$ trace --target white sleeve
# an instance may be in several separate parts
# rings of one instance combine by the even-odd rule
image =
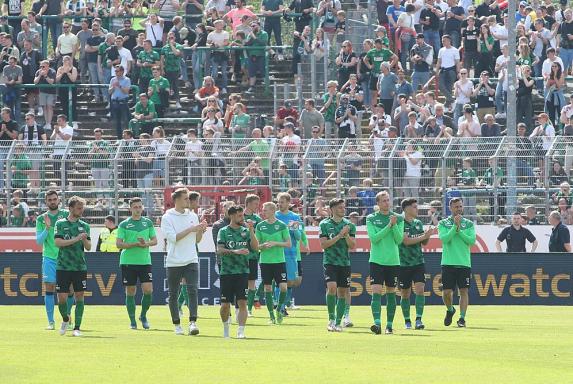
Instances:
[[[164,215],[161,220],[161,230],[163,235],[165,239],[167,239],[168,243],[172,243],[172,244],[176,242],[176,236],[177,234],[175,229],[173,225],[169,219],[167,215]]]

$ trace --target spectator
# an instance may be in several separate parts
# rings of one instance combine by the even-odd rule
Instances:
[[[506,193],[504,190],[496,190],[500,186],[504,184],[504,172],[502,168],[498,166],[495,156],[491,156],[488,160],[489,167],[485,171],[482,179],[478,183],[479,186],[485,186],[489,192],[490,198],[489,197],[490,215],[492,221],[495,221],[495,201],[497,197],[498,216],[505,217]]]
[[[540,224],[537,218],[537,214],[536,210],[534,206],[530,206],[526,207],[526,224],[529,225],[538,225]]]
[[[362,129],[361,125],[362,121],[362,117],[364,112],[364,93],[362,88],[358,82],[358,76],[354,73],[350,75],[348,82],[343,85],[341,89],[341,92],[348,95],[350,103],[357,111],[357,119],[358,123],[356,127],[356,133],[358,138],[362,138]]]
[[[571,95],[570,98],[570,103],[564,106],[561,111],[560,116],[560,120],[562,124],[568,124],[570,120],[573,116],[573,95]]]
[[[148,39],[144,41],[144,49],[138,54],[137,59],[137,65],[140,69],[139,76],[139,88],[141,92],[147,92],[149,87],[149,83],[152,77],[153,77],[152,68],[160,65],[160,55],[153,50],[153,44],[151,40]]]
[[[139,101],[136,103],[133,115],[133,119],[129,122],[129,128],[134,135],[139,135],[140,132],[144,132],[149,134],[150,129],[151,125],[151,120],[155,119],[157,115],[154,103],[150,100],[148,95],[145,93],[141,93],[139,96]]]
[[[150,13],[146,19],[140,21],[140,26],[145,29],[146,36],[146,40],[148,40],[153,48],[161,48],[163,45],[163,35],[165,20],[154,13]],[[169,27],[164,29],[167,31],[171,28],[172,24]],[[153,4],[159,4],[159,1],[157,1]],[[165,4],[169,1],[164,1]],[[176,15],[170,16],[172,17]],[[169,4],[166,5],[169,6]]]
[[[127,49],[131,52],[133,57],[134,48],[135,48],[137,44],[138,32],[132,26],[132,20],[129,18],[125,18],[123,21],[123,27],[117,31],[117,36],[121,36],[123,39],[123,47]]]
[[[387,129],[391,126],[392,120],[391,116],[385,113],[385,108],[382,103],[378,103],[375,107],[373,111],[375,112],[370,116],[369,126],[369,130],[373,131],[377,130],[383,137],[387,136]]]
[[[11,112],[9,108],[2,108],[0,115],[0,191],[4,189],[6,177],[4,170],[6,159],[12,145],[12,141],[17,139],[18,135],[18,123],[11,118]]]
[[[336,81],[329,81],[327,84],[327,92],[323,95],[322,99],[324,104],[320,111],[324,118],[324,137],[328,139],[337,137],[335,118],[336,111],[338,104],[338,99],[340,95],[337,90],[338,85]]]
[[[42,108],[46,123],[45,129],[51,130],[51,123],[53,116],[53,109],[56,102],[56,89],[49,87],[41,87],[39,94],[39,103]],[[50,85],[55,83],[56,79],[56,71],[50,68],[49,61],[43,60],[40,64],[40,69],[35,73],[34,83],[40,85]]]
[[[243,139],[250,134],[250,115],[246,114],[246,108],[244,104],[240,103],[236,103],[234,107],[234,112],[232,120],[231,119],[230,129],[233,138]]]
[[[103,73],[98,65],[99,47],[106,39],[105,35],[101,29],[99,21],[95,20],[92,23],[92,33],[91,37],[87,39],[85,48],[86,56],[86,60],[88,68],[90,80],[91,84],[104,84]],[[92,102],[97,103],[102,102],[104,98],[104,88],[94,87],[92,91],[94,95]]]
[[[186,176],[187,174],[186,185],[200,185],[202,181],[202,174],[203,162],[202,160],[204,156],[203,145],[202,141],[198,137],[196,129],[190,128],[187,132],[185,151],[185,156],[187,160],[186,166],[187,168]]]
[[[378,38],[375,41],[375,47],[369,51],[364,58],[363,61],[371,74],[370,79],[371,102],[372,108],[378,101],[378,92],[379,76],[381,72],[381,67],[382,63],[390,62],[390,67],[395,66],[398,61],[398,57],[391,51],[383,46],[382,39]],[[390,110],[390,108],[386,108],[386,110]]]
[[[288,172],[288,168],[286,164],[281,164],[280,163],[278,172],[279,180],[279,192],[285,192],[289,189],[292,188],[293,185],[291,177]]]
[[[552,166],[550,177],[550,182],[551,186],[560,186],[566,184],[568,185],[567,180],[568,182],[568,177],[560,162],[558,161],[553,161]],[[569,189],[569,187],[567,187],[567,192]]]
[[[292,180],[293,185],[298,185],[298,160],[302,142],[300,137],[294,133],[294,127],[292,123],[286,123],[284,127],[285,134],[280,143],[280,150],[283,155],[283,161],[286,165],[290,176]]]
[[[404,175],[403,188],[403,197],[410,197],[418,199],[422,165],[422,160],[424,157],[423,153],[416,147],[414,141],[409,141],[406,146],[403,156],[406,161],[406,171]]]
[[[154,209],[152,194],[153,179],[154,175],[153,170],[153,166],[155,150],[151,144],[151,139],[150,135],[146,133],[142,133],[140,136],[138,148],[134,154],[135,162],[135,166],[137,170],[138,179],[137,186],[138,190],[143,191],[145,206],[148,216],[150,216]]]
[[[498,137],[501,135],[500,130],[500,126],[496,122],[493,115],[489,114],[487,114],[484,118],[484,122],[481,126],[481,136],[484,137]]]
[[[439,50],[441,46],[440,37],[440,19],[443,15],[441,9],[435,5],[433,0],[425,0],[425,5],[421,11],[420,16],[420,22],[423,28],[423,38],[433,49],[433,56],[437,56]]]
[[[467,21],[467,27],[462,30],[462,43],[461,48],[463,48],[463,65],[468,72],[473,66],[474,70],[474,75],[476,74],[475,70],[479,58],[478,43],[478,36],[480,32],[476,26],[476,20],[474,16],[470,16],[466,19]]]
[[[509,48],[507,45],[502,48],[502,55],[498,56],[496,60],[495,67],[495,71],[498,75],[498,81],[495,92],[495,107],[497,112],[495,116],[497,120],[498,119],[506,119],[507,98],[508,76],[507,72],[508,68],[507,67],[509,63]]]
[[[458,123],[459,128],[457,134],[459,137],[472,138],[481,136],[481,127],[474,117],[473,113],[473,109],[470,104],[466,104],[463,108],[463,115],[460,119]]]
[[[456,129],[458,124],[458,120],[463,114],[464,105],[469,104],[473,93],[473,84],[468,78],[469,69],[463,68],[459,71],[460,79],[454,83],[454,88],[455,104],[453,117],[453,121]]]
[[[561,11],[564,17],[559,28],[559,33],[560,37],[559,39],[560,45],[559,54],[563,61],[564,65],[563,72],[567,75],[569,71],[573,65],[573,11],[570,7],[566,9]],[[561,2],[562,7],[568,5],[562,1]]]
[[[512,225],[503,229],[496,241],[496,248],[497,252],[502,252],[501,242],[505,241],[507,246],[506,252],[527,252],[526,247],[526,240],[532,243],[531,253],[534,253],[538,245],[538,241],[529,229],[522,227],[522,216],[516,212],[512,216]]]
[[[297,31],[293,32],[293,53],[292,68],[292,72],[295,76],[294,80],[297,81],[298,69],[298,65],[304,58],[308,58],[313,52],[312,43],[311,30],[310,26],[307,26],[302,29],[302,33]]]
[[[6,107],[10,108],[11,113],[15,120],[19,120],[20,118],[21,101],[20,96],[20,90],[17,86],[22,83],[23,77],[23,73],[22,69],[18,64],[18,57],[10,56],[8,60],[8,65],[3,67],[2,75],[4,79],[6,87],[5,86],[4,94],[2,98]]]
[[[227,66],[229,58],[228,51],[224,49],[229,43],[230,37],[228,32],[223,29],[225,25],[223,20],[217,20],[214,22],[215,30],[209,33],[207,37],[207,45],[215,49],[211,51],[210,61],[211,69],[211,75],[212,79],[217,79],[218,68],[221,67],[222,81],[221,86],[221,90],[224,95],[226,92],[226,88],[228,83]],[[242,3],[242,0],[236,0],[238,1]]]
[[[545,110],[548,114],[552,124],[558,124],[560,112],[565,103],[565,98],[563,92],[563,88],[566,87],[565,80],[565,76],[561,64],[557,62],[553,62],[551,65],[551,70],[548,76],[545,76]]]
[[[252,19],[256,19],[256,15],[249,9],[245,7],[246,3],[245,0],[235,0],[234,4],[236,8],[234,8],[229,11],[223,16],[223,20],[232,27],[234,33],[236,29],[241,23],[242,19],[245,15]]]
[[[57,116],[56,124],[53,128],[50,140],[54,141],[53,148],[52,157],[54,161],[53,164],[54,176],[57,181],[61,181],[61,187],[63,188],[66,184],[66,172],[69,167],[69,162],[64,157],[67,151],[67,146],[69,145],[69,141],[73,138],[74,128],[68,125],[67,120],[67,115],[61,114]]]
[[[116,132],[118,139],[121,139],[123,128],[128,125],[130,118],[130,114],[128,102],[131,85],[130,79],[124,75],[125,71],[124,67],[120,65],[115,67],[115,77],[112,78],[109,86],[108,91],[111,97],[110,110],[111,117],[115,123]]]
[[[463,159],[462,166],[461,178],[460,180],[463,185],[469,189],[475,189],[476,184],[477,180],[477,174],[473,167],[473,163],[472,158],[467,157]],[[468,214],[474,221],[477,214],[477,208],[476,204],[477,202],[475,192],[465,192],[464,197],[465,207],[467,207]]]
[[[551,235],[549,241],[549,252],[571,252],[570,235],[569,230],[561,221],[561,217],[559,211],[553,211],[549,214],[548,221],[552,228]]]
[[[21,19],[21,26],[22,30],[18,33],[16,39],[17,45],[20,49],[24,49],[24,42],[29,41],[32,45],[35,50],[41,48],[41,35],[37,31],[30,28],[30,21],[26,19]]]
[[[85,83],[89,82],[89,71],[87,62],[86,51],[87,42],[92,36],[92,32],[89,28],[90,21],[84,18],[81,23],[81,28],[76,35],[78,39],[79,45],[79,53],[78,70],[81,83]]]
[[[525,123],[531,130],[533,127],[533,106],[532,93],[535,82],[531,77],[531,68],[527,65],[523,65],[521,68],[521,76],[518,77],[517,98],[517,123]]]
[[[473,96],[476,97],[477,105],[477,116],[479,121],[484,121],[485,116],[489,114],[493,115],[495,113],[494,100],[495,90],[489,80],[490,74],[486,71],[482,71],[479,79],[477,84],[473,90]]]
[[[263,0],[261,4],[261,12],[264,17],[265,15],[263,27],[268,36],[268,44],[270,45],[271,34],[274,34],[275,42],[276,46],[282,46],[282,43],[281,16],[284,12],[284,8],[282,0]],[[284,60],[283,51],[279,48],[277,51],[277,60],[280,61]]]
[[[336,109],[335,114],[335,122],[337,126],[338,138],[356,138],[356,134],[357,126],[359,123],[357,115],[357,111],[355,107],[350,104],[349,95],[343,94],[340,98],[340,106]]]
[[[337,78],[338,84],[342,87],[347,83],[349,79],[352,74],[356,74],[358,61],[358,57],[353,51],[352,43],[348,40],[346,40],[341,44],[341,49],[338,55],[335,60],[337,67]]]
[[[474,71],[475,74],[486,72],[491,75],[493,72],[493,52],[495,41],[494,37],[491,35],[490,28],[485,23],[480,26],[480,32],[477,38],[478,40],[478,59]]]
[[[440,103],[436,103],[435,106],[435,110],[434,117],[436,118],[436,122],[439,127],[445,126],[443,127],[447,128],[447,127],[451,128],[453,127],[453,123],[451,118],[448,116],[444,114],[444,105]]]
[[[75,121],[77,113],[77,87],[66,88],[68,87],[63,87],[58,89],[58,94],[63,114],[64,113],[70,116],[71,121]],[[56,83],[61,85],[68,84],[75,84],[78,77],[78,72],[76,67],[74,67],[72,57],[68,56],[64,56],[62,60],[62,66],[59,67],[56,73]]]
[[[16,189],[20,189],[26,192],[29,188],[29,174],[32,168],[32,164],[28,155],[26,152],[26,148],[23,143],[17,143],[14,149],[14,152],[11,157],[11,188]]]
[[[386,62],[382,62],[380,66],[380,74],[378,78],[378,94],[380,98],[380,101],[384,106],[385,111],[391,111],[393,106],[395,95],[396,97],[396,85],[398,82],[398,77],[394,73],[390,71],[390,64]]]
[[[360,176],[362,170],[363,160],[362,156],[358,152],[356,145],[350,144],[348,149],[348,153],[343,158],[342,166],[344,167],[343,177],[342,181],[345,186],[350,187],[355,187],[359,185],[361,177]]]
[[[72,59],[76,57],[77,50],[79,46],[79,41],[76,35],[73,34],[71,30],[71,24],[66,21],[63,24],[63,34],[59,35],[57,41],[57,46],[55,50],[58,58],[58,63],[61,63],[62,58],[69,55]]]
[[[192,51],[193,49],[192,59],[193,77],[194,89],[199,89],[202,83],[202,78],[205,67],[205,62],[211,61],[206,59],[208,57],[205,51],[196,48],[206,47],[208,34],[205,25],[200,23],[195,27],[196,37],[195,43],[191,47]]]
[[[40,3],[41,8],[37,12],[38,17],[44,16],[63,16],[65,10],[63,6],[65,2],[58,0],[47,0]],[[62,32],[62,24],[61,19],[53,17],[49,17],[51,18],[46,18],[45,23],[47,29],[46,33],[51,32],[52,47],[54,51],[56,51],[58,39]],[[46,42],[48,36],[46,34]]]
[[[207,111],[207,115],[202,121],[202,126],[201,124],[202,131],[209,129],[222,134],[224,133],[224,128],[223,119],[216,115],[217,111],[216,107],[211,106],[206,107]]]
[[[284,101],[284,105],[279,108],[275,117],[274,120],[275,125],[280,128],[282,127],[284,123],[286,118],[290,116],[296,120],[294,121],[299,121],[299,114],[297,110],[293,105],[292,101],[285,99]]]
[[[147,92],[150,99],[153,103],[155,107],[157,114],[157,118],[163,118],[167,109],[169,106],[169,96],[172,92],[170,82],[166,78],[161,76],[161,69],[158,65],[152,68],[153,78],[149,82],[149,86]]]
[[[120,61],[117,63],[113,62],[111,68],[111,76],[114,77],[115,75],[115,68],[117,64],[123,66],[126,77],[130,75],[133,65],[133,58],[130,50],[124,47],[124,38],[119,35],[115,37],[115,47],[110,47],[110,49],[117,50],[117,57]]]
[[[101,79],[103,79],[103,84],[108,85],[111,80],[112,75],[111,71],[114,66],[120,64],[121,60],[119,55],[119,51],[115,45],[115,34],[111,33],[107,33],[105,41],[99,45],[98,50],[98,70],[100,70]],[[106,95],[105,98],[109,104],[109,95]]]
[[[366,108],[370,108],[372,105],[371,101],[370,80],[371,75],[370,70],[365,64],[364,59],[369,51],[374,48],[374,42],[370,39],[365,39],[362,45],[363,49],[358,58],[357,68],[357,72],[358,80],[364,92],[364,103],[366,106]],[[383,29],[385,27],[377,27]]]
[[[246,45],[252,48],[257,48],[255,49],[251,49],[247,51],[249,58],[248,70],[249,74],[249,87],[246,93],[253,93],[256,80],[257,73],[264,78],[266,69],[265,66],[265,53],[269,38],[266,32],[260,28],[260,25],[258,21],[251,22],[252,31],[247,39]],[[237,0],[240,2],[243,0]]]
[[[171,89],[171,95],[175,97],[176,103],[176,109],[181,110],[181,105],[179,99],[179,89],[178,82],[181,75],[180,64],[181,57],[183,56],[183,45],[176,43],[176,37],[174,32],[169,32],[167,35],[167,43],[161,50],[161,70],[164,74],[166,79],[170,85]]]
[[[132,130],[127,129],[123,131],[121,144],[119,148],[119,163],[121,171],[119,176],[122,187],[127,189],[131,188],[133,189],[137,188],[137,184],[138,176],[135,171],[135,165],[134,157],[137,147],[137,141],[134,139]]]
[[[439,79],[439,87],[440,91],[446,98],[446,105],[450,107],[453,101],[452,92],[453,86],[460,68],[460,55],[458,49],[452,45],[452,36],[445,34],[442,38],[443,47],[439,50],[436,68],[436,73],[438,73]],[[448,4],[453,2],[455,0],[449,0]],[[452,19],[456,17],[451,16]]]
[[[294,16],[295,30],[300,33],[302,33],[304,28],[309,25],[312,19],[312,14],[315,9],[314,9],[312,0],[292,0],[288,8],[291,12],[302,14],[301,16]]]
[[[203,80],[203,86],[196,91],[195,95],[195,99],[198,103],[201,109],[205,108],[208,104],[208,101],[214,98],[219,98],[219,88],[215,86],[215,82],[211,76],[206,76]]]
[[[554,138],[556,134],[554,126],[551,123],[548,114],[542,112],[538,117],[539,124],[533,131],[530,136],[530,138],[536,140],[541,139],[542,143],[542,147],[545,151],[549,149]]]
[[[395,43],[395,50],[399,56],[402,68],[406,68],[406,62],[408,58],[410,50],[413,44],[412,41],[416,36],[415,21],[414,13],[416,8],[413,4],[407,3],[405,8],[405,12],[400,13],[395,27],[397,27],[393,35]]]
[[[375,199],[376,193],[373,189],[373,181],[369,178],[364,178],[362,185],[362,189],[356,194],[360,200],[362,212],[361,216],[365,217],[369,214],[374,212]]]
[[[325,179],[325,158],[330,151],[330,147],[325,139],[321,138],[320,135],[321,130],[319,126],[312,126],[312,136],[311,140],[308,144],[307,155],[308,163],[312,170],[312,178],[316,180],[320,186],[322,185]]]
[[[405,76],[405,73],[403,69],[398,69],[396,73],[397,73],[398,80],[396,86],[396,94],[399,95],[401,94],[406,96],[408,99],[412,99],[414,96],[414,91],[412,86],[410,82],[408,82]],[[395,106],[396,104],[396,99],[394,104]]]
[[[91,166],[90,166],[95,188],[96,194],[98,200],[99,206],[103,206],[103,201],[110,186],[111,173],[110,164],[112,149],[108,141],[103,140],[103,131],[100,127],[93,130],[94,136],[94,140],[89,145],[88,157],[91,161]],[[111,194],[108,194],[109,198],[111,202]],[[111,208],[111,203],[109,205]]]
[[[567,200],[564,198],[560,198],[557,205],[557,208],[560,215],[561,222],[566,225],[572,225],[573,223],[573,215],[569,206],[568,208]]]
[[[104,227],[101,231],[98,237],[98,242],[96,246],[96,252],[115,253],[119,253],[116,243],[118,229],[115,223],[115,217],[111,215],[105,217],[104,223]]]
[[[434,200],[430,202],[429,207],[430,207],[428,212],[429,220],[429,224],[435,226],[439,225],[440,220],[442,220],[442,203],[438,200]]]
[[[416,120],[417,116],[416,112],[410,111],[408,114],[408,124],[404,127],[404,131],[401,134],[402,137],[410,139],[421,138],[424,134],[424,128]]]
[[[32,161],[32,168],[30,172],[30,189],[38,189],[40,186],[40,175],[39,173],[40,167],[44,161],[43,155],[37,150],[41,147],[47,147],[47,136],[42,126],[37,123],[33,112],[28,112],[25,116],[25,123],[18,132],[18,140],[23,141],[24,145],[30,149],[34,148],[34,150],[29,150],[30,158]]]
[[[28,41],[24,41],[24,46],[23,51],[20,57],[20,61],[23,73],[22,80],[22,84],[33,84],[36,72],[38,71],[42,58],[40,53],[36,50],[32,48],[32,44]],[[29,111],[33,112],[37,112],[39,89],[28,88],[24,90],[28,103]]]
[[[425,42],[425,32],[423,34],[419,33],[416,38],[416,42],[413,46],[410,52],[410,58],[413,69],[412,78],[412,87],[414,92],[417,92],[419,87],[427,83],[430,78],[430,68],[433,63],[434,51],[431,46]],[[425,17],[429,19],[430,15]],[[424,19],[421,16],[422,23]],[[424,32],[427,29],[424,26]],[[439,49],[439,42],[437,46]]]

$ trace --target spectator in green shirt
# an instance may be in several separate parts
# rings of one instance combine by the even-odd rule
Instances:
[[[323,106],[320,112],[324,118],[324,134],[327,139],[335,137],[335,114],[338,104],[339,97],[340,95],[337,90],[339,84],[335,81],[329,81],[327,84],[327,92],[323,96]]]
[[[12,171],[12,188],[17,189],[28,189],[29,179],[28,174],[32,167],[32,164],[27,154],[24,153],[25,149],[24,144],[18,143],[15,148],[15,152],[13,156],[11,161]]]
[[[262,30],[258,21],[253,21],[251,24],[252,32],[248,35],[246,45],[252,47],[262,47],[259,49],[252,49],[248,50],[249,58],[248,70],[249,74],[249,87],[246,93],[254,93],[254,86],[256,82],[257,71],[263,77],[265,73],[265,53],[268,42],[268,33]]]
[[[137,67],[140,68],[139,77],[139,87],[142,92],[146,92],[149,86],[149,82],[153,76],[152,73],[152,68],[160,64],[160,57],[159,53],[155,52],[152,47],[152,42],[149,40],[145,40],[143,44],[144,50],[138,53],[137,58]]]
[[[153,78],[149,82],[149,86],[147,91],[148,95],[155,106],[156,111],[159,118],[164,118],[165,112],[169,105],[169,97],[172,92],[171,91],[170,82],[166,78],[161,76],[161,71],[160,67],[156,66],[152,68]]]
[[[250,116],[244,112],[246,108],[243,103],[236,103],[234,107],[234,113],[231,121],[230,128],[232,134],[232,138],[239,138],[243,139],[247,136],[250,122]]]
[[[176,43],[176,37],[174,32],[169,32],[167,36],[167,43],[161,50],[161,67],[166,79],[168,80],[172,90],[172,94],[176,100],[176,108],[181,110],[181,105],[179,101],[179,95],[178,80],[181,74],[180,65],[181,58],[183,54],[183,45]]]
[[[157,115],[154,103],[151,101],[146,93],[141,93],[139,96],[139,101],[136,103],[134,112],[133,117],[129,124],[129,128],[133,133],[134,137],[138,137],[141,131],[148,133],[150,133],[152,125],[151,126],[150,120],[155,119]]]
[[[95,188],[98,200],[104,198],[104,193],[102,192],[110,188],[109,181],[111,177],[110,162],[111,152],[111,148],[108,141],[102,139],[103,131],[100,127],[99,128],[94,129],[94,140],[90,143],[88,155],[91,160],[91,170],[95,185]]]

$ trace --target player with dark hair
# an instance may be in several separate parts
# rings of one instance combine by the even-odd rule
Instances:
[[[45,308],[48,320],[47,330],[55,330],[55,325],[54,315],[55,301],[56,272],[57,260],[59,251],[54,242],[54,232],[55,224],[58,220],[66,218],[70,212],[64,209],[60,209],[60,199],[56,190],[49,190],[45,196],[45,201],[48,208],[48,211],[38,217],[36,224],[36,241],[38,245],[42,246],[42,280],[44,284],[45,294],[44,298]],[[74,300],[73,291],[68,295],[67,302],[67,314],[70,315]]]
[[[243,207],[237,206],[229,207],[228,212],[230,223],[219,231],[217,241],[217,253],[221,258],[220,280],[221,298],[220,316],[224,327],[224,338],[229,338],[229,325],[228,321],[231,303],[235,301],[239,305],[237,338],[245,339],[245,326],[248,315],[247,311],[246,294],[248,289],[249,269],[249,253],[258,250],[259,246],[255,233],[255,229],[252,221],[245,223]]]
[[[65,335],[70,319],[66,301],[72,285],[76,304],[74,316],[75,321],[73,333],[74,336],[81,336],[80,330],[84,309],[84,292],[87,288],[87,267],[84,250],[91,250],[90,228],[88,224],[81,219],[85,205],[85,200],[77,196],[72,196],[68,202],[69,215],[57,221],[55,225],[55,244],[59,249],[57,261],[56,280],[56,289],[58,293],[58,307],[63,320],[60,330],[60,335]]]
[[[349,252],[355,246],[356,226],[344,217],[346,209],[344,199],[335,198],[330,200],[329,205],[332,216],[320,222],[319,231],[320,244],[324,251],[323,261],[325,281],[327,288],[326,300],[328,311],[329,322],[326,329],[331,332],[342,332],[341,322],[346,310],[346,296],[350,286],[351,274],[351,264]]]
[[[366,220],[368,236],[371,242],[371,248],[369,261],[370,265],[370,274],[372,294],[371,308],[374,320],[371,331],[376,334],[381,334],[381,306],[382,286],[386,285],[386,298],[387,320],[385,334],[393,334],[392,326],[396,308],[396,295],[395,290],[398,279],[400,263],[399,248],[404,236],[404,222],[403,217],[390,210],[391,205],[389,193],[383,190],[376,195],[376,200],[379,210],[367,216]]]
[[[469,302],[469,291],[471,275],[471,255],[470,251],[476,240],[476,235],[474,223],[470,220],[462,217],[463,213],[463,202],[461,198],[453,198],[449,204],[451,212],[451,216],[440,221],[438,229],[439,231],[439,237],[443,244],[442,257],[441,261],[442,269],[443,301],[447,308],[444,325],[449,326],[456,311],[453,305],[453,293],[457,286],[459,290],[460,298],[460,318],[457,322],[458,327],[466,327],[465,318]]]
[[[436,227],[429,227],[429,230],[424,231],[423,223],[417,219],[418,211],[417,200],[413,198],[407,198],[400,203],[404,214],[404,231],[403,240],[399,247],[400,251],[400,261],[399,286],[401,293],[401,299],[400,304],[405,321],[406,329],[412,329],[410,317],[410,301],[412,282],[414,282],[416,317],[415,329],[424,329],[422,318],[425,302],[424,290],[425,282],[425,276],[424,259],[421,246],[427,244],[431,236],[437,233]]]
[[[126,298],[125,303],[130,321],[130,329],[138,329],[135,317],[136,311],[135,297],[137,290],[137,281],[139,280],[143,294],[141,302],[141,313],[139,319],[144,329],[150,329],[146,314],[152,303],[153,284],[150,248],[158,243],[153,223],[148,217],[141,217],[144,210],[142,199],[136,196],[129,201],[131,216],[119,224],[116,245],[121,250],[120,257],[120,263],[122,274],[122,281],[125,288]]]

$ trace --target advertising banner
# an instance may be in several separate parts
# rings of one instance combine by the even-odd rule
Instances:
[[[470,292],[470,303],[477,305],[573,305],[572,292],[573,257],[568,254],[540,254],[479,253],[472,256],[472,280]],[[17,305],[42,304],[41,271],[41,253],[3,253],[0,257],[0,305]],[[124,303],[124,291],[122,286],[118,255],[91,252],[87,257],[88,269],[88,285],[86,303],[108,305]],[[293,292],[298,305],[324,305],[325,288],[321,253],[312,253],[303,257],[303,284]],[[203,305],[219,305],[219,276],[214,253],[201,253],[200,262],[199,303]],[[352,278],[351,289],[354,305],[366,305],[370,303],[370,291],[368,253],[356,252],[352,254]],[[426,295],[428,304],[441,304],[441,282],[440,253],[429,253],[425,255],[426,261]],[[163,253],[153,253],[154,304],[164,304],[167,300],[167,287]]]

